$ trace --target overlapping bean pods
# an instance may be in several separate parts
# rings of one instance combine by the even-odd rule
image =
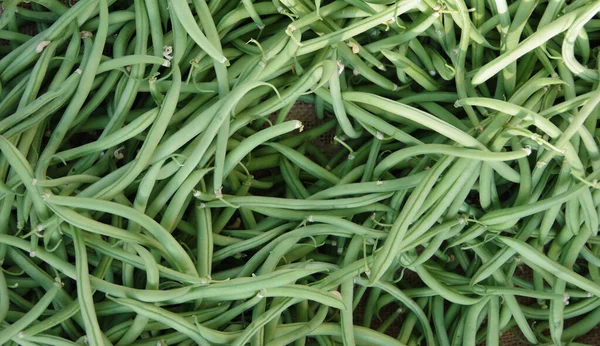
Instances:
[[[78,0],[6,0],[0,3],[0,345],[249,345],[253,346],[418,345],[502,345],[512,335],[537,345],[582,345],[594,341],[594,327],[600,323],[600,130],[600,1],[412,0]]]

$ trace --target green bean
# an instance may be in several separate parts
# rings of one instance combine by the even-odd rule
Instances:
[[[419,140],[401,130],[380,119],[351,103],[345,101],[344,104],[349,114],[356,118],[360,123],[374,127],[378,131],[406,144],[419,144],[423,143]],[[327,99],[327,96],[321,90],[317,90],[315,93]]]
[[[249,137],[228,154],[225,160],[224,174],[227,175],[232,170],[234,166],[238,164],[244,156],[257,146],[264,143],[268,140],[294,130],[302,128],[302,123],[298,121],[289,121],[259,132]]]
[[[20,1],[10,0],[0,17],[0,75],[0,322],[5,344],[227,345],[392,345],[501,343],[501,332],[514,327],[532,344],[567,343],[598,324],[600,239],[597,234],[600,199],[597,182],[600,165],[596,123],[598,116],[597,57],[591,55],[598,33],[597,2],[551,0],[540,10],[535,1],[466,1],[320,0],[229,1],[136,0],[128,5],[109,0],[83,0],[71,7],[54,0],[36,0],[19,13]],[[537,300],[537,306],[524,305],[518,296]],[[371,321],[391,309],[378,328]],[[522,275],[522,263],[533,272],[532,277]],[[367,303],[361,316],[355,314],[361,301]]]
[[[426,30],[435,22],[439,20],[439,13],[433,12],[432,14],[424,13],[417,20],[413,21],[412,25],[403,32],[393,36],[365,45],[365,48],[371,52],[376,52],[382,49],[393,47],[409,41],[413,39]]]
[[[158,287],[159,272],[155,262],[151,254],[146,250],[143,247],[135,246],[135,248],[142,258],[148,269],[147,277],[146,288],[151,289],[157,289]],[[123,336],[119,340],[118,345],[128,344],[139,336],[148,322],[148,318],[137,315],[131,326]]]
[[[31,37],[31,36],[24,34],[7,30],[0,30],[0,38],[4,40],[16,41],[20,43],[24,43],[28,41]]]
[[[513,49],[517,46],[519,38],[527,20],[536,5],[533,1],[524,0],[521,3],[512,19],[509,27],[504,32],[505,35],[504,40],[505,50],[509,51]],[[507,94],[511,95],[514,90],[516,82],[516,72],[517,66],[515,62],[513,62],[504,69],[503,68],[504,87]],[[503,4],[504,9],[504,13],[500,15],[501,20],[506,20],[506,4]]]
[[[280,346],[289,344],[292,341],[297,340],[304,335],[309,334],[319,327],[323,322],[326,316],[329,308],[325,305],[321,305],[316,313],[312,319],[308,322],[286,333],[285,333],[278,328],[278,332],[282,333],[266,345],[271,346]]]
[[[81,230],[75,228],[73,231],[77,262],[76,261],[77,277],[77,288],[78,298],[81,308],[81,314],[83,318],[88,342],[92,345],[103,345],[103,338],[93,306],[92,291],[90,284],[89,277],[87,257],[85,246],[81,233]]]
[[[61,284],[57,282],[51,286],[44,295],[33,308],[17,321],[9,326],[3,329],[2,337],[0,335],[0,341],[3,345],[19,333],[26,327],[37,320],[37,319],[51,303],[55,298],[61,288]]]
[[[534,34],[525,39],[517,46],[513,49],[504,53],[500,56],[482,67],[475,75],[472,80],[473,85],[478,85],[483,83],[506,67],[512,62],[543,44],[555,36],[569,29],[577,18],[591,8],[591,4],[589,7],[582,7],[555,20],[539,30]]]
[[[96,193],[96,196],[110,196],[123,187],[128,185],[145,167],[149,162],[151,154],[158,144],[154,141],[145,141],[133,164],[127,168],[122,177],[115,183],[107,187]],[[150,129],[148,136],[150,138],[156,138],[164,133],[171,116],[176,105],[174,103],[179,96],[180,91],[179,87],[181,83],[177,83],[181,76],[177,67],[175,65],[174,74],[176,81],[165,98],[164,105],[160,110],[155,121]]]
[[[265,296],[270,297],[296,297],[316,301],[329,306],[342,310],[349,309],[344,304],[344,302],[335,294],[316,289],[314,289],[307,287],[287,285],[289,286],[282,286],[266,290]]]
[[[511,313],[514,317],[517,324],[529,341],[536,342],[536,337],[525,319],[525,317],[518,304],[514,296],[508,295],[503,296],[507,303],[506,307],[506,311]],[[483,261],[489,260],[491,256],[485,249],[479,247],[473,248]],[[494,272],[493,276],[495,280],[501,284],[507,281],[503,274],[500,272]]]
[[[35,53],[39,44],[46,40],[51,41],[57,38],[68,25],[87,8],[89,1],[83,1],[83,2],[72,7],[49,28],[33,39],[8,54],[0,60],[0,73],[6,78],[9,79],[13,76],[6,75],[8,67],[11,67],[10,73],[16,74],[26,65],[30,63],[32,58],[35,58]],[[26,54],[22,60],[16,60],[17,57],[24,53]],[[0,78],[5,82],[4,78]]]
[[[131,299],[125,298],[112,298],[108,297],[117,303],[126,306],[136,313],[158,321],[168,325],[191,338],[200,345],[211,345],[208,341],[194,326],[194,325],[179,316],[164,309],[147,304],[143,304]]]
[[[565,319],[569,319],[589,312],[594,310],[600,303],[596,298],[589,298],[579,302],[569,305],[565,307],[563,315]],[[529,306],[522,306],[523,311],[528,318],[541,319],[548,319],[549,317],[546,309],[527,307]]]
[[[84,233],[84,239],[88,245],[97,251],[103,254],[108,255],[116,259],[132,265],[139,269],[144,269],[145,265],[142,259],[130,253],[101,240],[91,236],[86,236]],[[170,279],[192,284],[200,284],[204,282],[202,278],[199,278],[193,275],[188,275],[158,264],[158,269],[161,276]]]
[[[329,210],[353,208],[365,206],[388,198],[392,195],[389,193],[373,193],[362,197],[338,199],[337,204],[333,205],[328,201],[322,201],[288,200],[284,199],[258,196],[236,197],[230,197],[224,196],[222,201],[212,201],[205,204],[209,207],[224,207],[231,204],[243,207],[260,207],[302,210]]]
[[[108,23],[107,19],[108,15],[107,6],[103,6],[101,2],[100,20],[99,28],[96,34],[96,39],[94,40],[93,51],[99,53],[93,56],[92,58],[90,54],[90,60],[85,63],[85,70],[82,74],[82,82],[77,89],[84,95],[88,95],[95,72],[100,61],[101,55],[99,54],[105,43],[107,27]],[[81,3],[73,7],[66,13],[70,13],[75,16],[79,14],[78,12],[84,10],[86,5],[85,3]],[[73,112],[81,107],[84,100],[78,100],[79,102],[70,104],[69,111]],[[68,115],[63,121],[64,125],[72,120],[73,115]],[[53,27],[60,21],[64,19],[69,20],[67,17],[63,16],[53,25]],[[60,139],[55,136],[56,140]],[[78,11],[74,11],[76,7]],[[63,25],[66,25],[68,22]]]
[[[172,0],[172,7],[177,17],[187,32],[197,44],[205,49],[208,54],[221,64],[228,64],[228,60],[222,54],[218,52],[217,48],[213,46],[200,29],[194,20],[192,12],[187,4],[179,0]]]
[[[407,207],[403,208],[400,214],[396,219],[390,231],[390,236],[386,240],[380,253],[375,260],[375,267],[370,278],[372,283],[376,282],[390,266],[394,258],[390,249],[397,248],[404,237],[408,228],[409,224],[412,220],[413,216],[424,202],[425,195],[432,187],[435,181],[439,176],[448,166],[452,160],[442,160],[440,163],[436,164],[435,168],[430,170],[424,179],[415,189],[407,202]]]
[[[390,16],[396,17],[396,16],[417,6],[416,1],[403,1],[403,2],[394,7],[392,7],[355,24],[347,27],[337,32],[304,42],[298,52],[299,55],[306,54],[330,44],[340,42],[359,33],[363,32],[388,20]]]
[[[481,144],[466,134],[450,125],[446,124],[429,114],[409,106],[380,97],[364,93],[352,92],[345,92],[343,95],[344,99],[348,101],[365,103],[368,102],[376,105],[383,110],[391,112],[394,114],[410,120],[418,122],[444,135],[462,145],[470,147],[481,147]]]
[[[573,198],[585,187],[582,184],[569,191],[556,196],[545,199],[532,204],[524,205],[488,213],[481,218],[482,222],[487,225],[490,226],[511,220],[513,220],[537,213],[541,211],[547,210],[555,205],[559,205]]]
[[[124,209],[123,206],[118,206],[113,202],[104,201],[98,202],[92,199],[76,197],[65,197],[52,195],[46,197],[45,202],[52,205],[57,206],[81,208],[111,213],[123,217],[128,218],[144,227],[149,232],[160,242],[166,243],[165,249],[178,263],[178,265],[184,272],[189,274],[196,273],[195,267],[179,243],[163,228],[159,224],[152,220],[147,216],[131,208]]]
[[[163,58],[145,55],[128,55],[102,62],[98,67],[97,74],[100,74],[115,69],[136,64],[153,64],[165,66],[170,66],[170,61]]]
[[[0,271],[0,298],[1,296],[2,300],[0,303],[0,322],[3,322],[6,318],[7,315],[9,311],[9,296],[10,290],[9,292],[5,276],[3,271]]]
[[[558,278],[568,281],[574,285],[583,289],[597,296],[600,296],[600,289],[597,284],[577,274],[561,265],[551,261],[544,255],[540,253],[529,245],[521,241],[500,236],[498,239],[512,248],[516,251],[527,261],[546,269],[547,270]]]
[[[244,312],[255,305],[264,298],[258,293],[256,296],[240,304],[229,310],[223,314],[212,319],[207,321],[205,324],[208,327],[218,327],[224,324],[229,322],[237,316]]]
[[[404,344],[395,339],[384,334],[378,333],[369,329],[360,326],[356,326],[354,331],[357,342],[359,344],[386,345],[403,346]],[[312,332],[308,335],[318,336],[319,335],[341,335],[341,329],[337,325],[329,323],[323,323]]]
[[[562,53],[565,65],[576,75],[587,81],[597,81],[600,77],[597,71],[585,67],[576,60],[574,55],[575,47],[574,48],[578,35],[581,35],[581,31],[586,23],[595,16],[599,9],[600,8],[596,5],[591,7],[576,19],[566,33],[563,42],[562,49]]]
[[[185,179],[199,162],[208,149],[209,144],[217,134],[220,124],[225,120],[226,116],[231,109],[233,109],[235,102],[224,108],[221,108],[217,115],[211,120],[211,124],[215,126],[209,126],[209,131],[202,136],[198,145],[187,159],[184,164],[163,190],[164,195],[168,198],[173,192],[174,187]],[[262,82],[249,82],[230,94],[233,99],[239,98],[243,96],[245,92],[250,90],[258,86],[262,85]]]
[[[36,343],[58,345],[62,346],[66,345],[67,346],[77,345],[78,344],[57,336],[47,335],[37,335],[35,336],[29,336],[22,338],[25,340],[31,342],[34,346]]]
[[[92,175],[86,175],[76,175],[65,177],[54,179],[39,181],[36,180],[35,184],[40,186],[47,187],[56,187],[70,184],[79,182],[80,183],[93,183],[99,180],[100,178],[96,176]]]
[[[181,296],[182,293],[190,290],[190,286],[179,289],[173,289],[169,291],[161,290],[157,291],[139,290],[117,285],[91,276],[90,281],[93,287],[105,293],[109,292],[120,297],[124,297],[129,296],[138,299],[143,296],[145,301],[154,302],[168,300],[176,296]],[[56,256],[42,249],[37,249],[36,256],[42,259],[72,279],[76,278],[76,271],[74,266],[60,259]],[[14,239],[3,237],[2,241],[18,247],[25,250],[29,249],[29,244],[26,242],[21,243]]]
[[[226,289],[227,295],[235,299],[239,299],[240,297],[247,298],[253,295],[262,289],[268,289],[291,283],[301,278],[315,273],[321,271],[320,269],[281,269],[274,272],[258,276],[232,279],[223,283],[215,283],[208,286],[191,289],[189,292],[176,298],[169,299],[169,303],[175,303],[192,299],[201,299],[216,298],[224,296],[223,290]]]
[[[510,104],[500,101],[494,100],[490,102],[490,100],[484,100],[481,98],[469,98],[458,102],[474,105],[484,105],[491,108],[496,109],[515,116],[518,114],[523,114],[525,120],[534,122],[540,129],[552,137],[559,137],[561,132],[556,126],[544,119],[540,118],[538,114],[534,112],[521,107]],[[573,169],[577,172],[581,172],[581,163],[578,157],[575,156],[573,147],[569,143],[565,143],[565,148],[561,148]]]
[[[172,198],[169,205],[164,211],[160,224],[167,232],[172,233],[183,216],[182,210],[185,210],[189,204],[192,198],[191,193],[195,187],[209,170],[198,170],[192,173],[183,183]]]
[[[387,157],[378,164],[374,171],[375,176],[380,176],[382,172],[388,169],[402,160],[410,156],[431,153],[442,153],[448,155],[466,158],[482,160],[490,163],[487,164],[492,165],[491,161],[502,160],[512,160],[522,158],[528,156],[530,152],[530,149],[526,148],[519,152],[505,153],[486,153],[484,154],[476,150],[467,149],[438,144],[425,144],[415,148],[409,148],[404,150],[400,150]],[[493,165],[499,168],[503,171],[509,172],[513,171],[509,167]]]
[[[472,298],[460,294],[456,292],[449,287],[445,287],[434,278],[427,270],[424,266],[420,265],[416,265],[414,268],[419,276],[424,282],[428,286],[438,292],[441,296],[450,301],[457,304],[466,305],[471,305],[480,303],[481,299]]]
[[[284,157],[280,157],[281,167],[281,171],[283,178],[288,186],[292,191],[296,198],[308,198],[310,194],[306,189],[300,180],[297,173],[294,169],[289,161]]]
[[[345,108],[343,102],[341,94],[340,78],[339,74],[343,79],[343,72],[344,66],[340,64],[340,69],[341,71],[337,74],[333,73],[329,82],[329,86],[332,100],[333,101],[332,105],[334,110],[334,113],[337,119],[340,126],[346,135],[351,138],[357,138],[360,136],[360,132],[357,132],[352,126],[347,116]]]
[[[476,345],[477,341],[477,334],[476,336],[477,328],[477,320],[482,311],[488,303],[489,299],[483,299],[482,301],[476,304],[469,307],[466,317],[465,322],[465,327],[463,339],[463,344],[468,345]]]
[[[424,71],[411,61],[405,57],[391,51],[386,50],[382,50],[382,52],[397,68],[402,70],[416,81],[420,85],[424,88],[429,91],[435,91],[439,89],[439,86],[429,73]]]
[[[392,295],[394,298],[398,300],[408,308],[416,315],[425,331],[425,336],[428,343],[433,344],[435,343],[434,339],[434,335],[429,325],[428,320],[426,316],[421,307],[420,307],[400,290],[388,283],[379,282],[375,285],[378,287]],[[359,278],[358,283],[366,286],[367,281]]]
[[[197,267],[198,275],[203,278],[207,278],[210,276],[212,268],[212,262],[214,254],[213,251],[213,234],[210,209],[206,208],[201,208],[199,204],[196,208],[196,219],[198,232],[197,247],[198,254],[197,261]]]
[[[237,253],[240,253],[246,250],[254,248],[263,244],[270,241],[281,234],[288,229],[292,227],[293,224],[287,223],[262,234],[251,238],[246,241],[239,242],[215,252],[211,260],[220,261],[224,259]]]
[[[562,339],[569,340],[574,338],[578,336],[584,335],[594,328],[595,325],[597,325],[599,316],[597,310],[587,315],[581,320],[571,326],[565,330],[562,336]]]
[[[98,152],[109,148],[115,145],[134,137],[145,130],[156,118],[158,111],[157,109],[153,109],[143,114],[126,126],[110,135],[107,136],[102,139],[95,142],[86,144],[75,148],[54,154],[54,161],[59,162],[59,161],[64,162],[88,155],[93,152]]]

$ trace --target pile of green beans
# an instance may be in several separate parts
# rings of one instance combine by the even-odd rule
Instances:
[[[503,333],[516,333],[530,345],[581,345],[600,320],[600,130],[600,29],[600,0],[189,0],[81,0],[67,4],[58,0],[3,0],[0,17],[0,345],[232,345],[236,346],[435,345],[501,345]],[[292,110],[299,101],[315,107],[310,124]]]

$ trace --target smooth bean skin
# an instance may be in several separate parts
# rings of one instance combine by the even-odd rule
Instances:
[[[600,114],[597,2],[550,0],[541,6],[535,1],[432,0],[231,1],[135,0],[128,4],[112,0],[83,0],[68,5],[56,0],[36,0],[29,4],[7,0],[0,11],[0,321],[0,344],[15,345],[297,345],[498,345],[505,341],[503,333],[516,327],[530,345],[583,343],[600,320],[600,239],[597,234],[600,205],[600,154],[596,124]],[[523,304],[522,298],[536,300],[534,305]]]

